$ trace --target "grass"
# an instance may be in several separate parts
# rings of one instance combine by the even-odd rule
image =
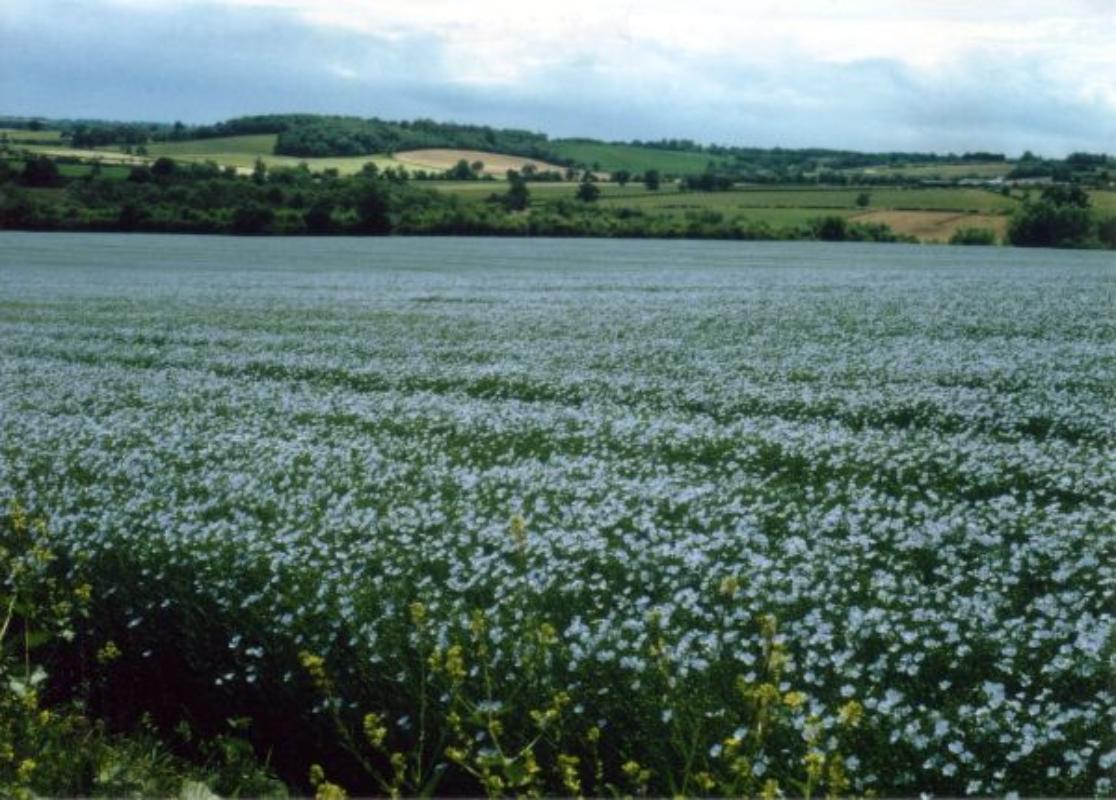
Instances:
[[[601,171],[610,172],[623,169],[635,173],[641,173],[654,168],[667,176],[702,173],[711,159],[707,154],[663,150],[620,144],[594,143],[575,140],[557,140],[552,143],[552,148],[557,155],[591,166],[596,163]]]
[[[25,143],[42,144],[57,143],[61,142],[61,131],[51,130],[35,131],[19,129],[5,128],[0,128],[0,141],[6,138],[9,142],[16,143]]]
[[[1092,191],[1090,196],[1093,207],[1104,214],[1116,214],[1116,191]]]
[[[671,186],[656,192],[637,191],[631,194],[624,192],[622,198],[605,196],[606,202],[646,208],[684,205],[722,210],[753,208],[769,208],[842,209],[855,210],[859,208],[856,201],[861,191],[869,191],[871,208],[953,211],[1009,211],[1016,206],[1016,201],[998,194],[978,189],[944,188],[940,189],[812,189],[808,188],[742,189],[724,192],[679,192]]]
[[[870,189],[869,208],[860,208],[856,202],[863,189],[837,188],[833,189],[802,187],[749,188],[723,192],[680,192],[673,184],[652,192],[637,182],[624,187],[612,183],[600,183],[602,193],[598,202],[602,207],[627,208],[676,216],[710,212],[766,223],[776,227],[796,227],[822,216],[837,215],[865,222],[884,222],[896,231],[929,242],[947,241],[958,227],[987,227],[1001,236],[1006,228],[1007,214],[1018,205],[1018,200],[995,192],[972,188]],[[459,196],[469,202],[481,202],[491,194],[506,191],[504,182],[429,182],[428,187]],[[560,199],[574,200],[576,193],[576,183],[530,183],[532,203],[538,205]]]

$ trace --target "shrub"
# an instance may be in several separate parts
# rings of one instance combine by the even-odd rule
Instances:
[[[1044,192],[1044,199],[1025,203],[1014,213],[1009,226],[1008,238],[1011,243],[1018,246],[1072,248],[1086,246],[1093,232],[1094,222],[1089,207],[1073,202],[1059,202],[1047,198]]]
[[[1097,237],[1102,246],[1111,249],[1116,249],[1116,216],[1110,216],[1099,221],[1097,225]]]
[[[45,156],[27,161],[22,172],[21,181],[24,186],[39,188],[47,188],[61,185],[63,181],[56,165],[51,159]]]
[[[950,238],[949,242],[953,245],[964,245],[979,246],[994,245],[996,242],[996,236],[993,230],[985,228],[966,227],[957,229]]]
[[[815,238],[825,241],[843,241],[848,238],[849,228],[847,220],[842,216],[831,215],[814,221],[812,225]]]

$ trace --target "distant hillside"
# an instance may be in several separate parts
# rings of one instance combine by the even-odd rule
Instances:
[[[546,160],[552,155],[546,135],[527,131],[421,120],[410,122],[390,122],[373,118],[365,119],[350,117],[299,117],[284,119],[284,127],[278,131],[275,154],[310,157],[388,154],[406,150],[453,149],[493,152]]]
[[[277,114],[238,117],[212,125],[194,126],[164,123],[34,119],[0,116],[0,129],[8,128],[11,144],[35,144],[33,137],[42,137],[81,152],[116,146],[129,155],[158,154],[193,160],[212,153],[217,161],[246,169],[257,156],[270,163],[292,165],[301,160],[315,161],[318,167],[355,171],[371,160],[386,166],[396,153],[432,150],[490,154],[485,164],[496,163],[493,154],[608,175],[637,177],[654,170],[664,179],[686,179],[691,189],[727,188],[734,184],[909,185],[933,182],[1012,180],[1080,182],[1099,187],[1109,185],[1116,170],[1116,160],[1106,154],[1074,153],[1064,159],[1045,159],[1026,152],[1019,160],[1010,160],[1002,153],[861,152],[823,148],[766,148],[705,144],[682,138],[653,141],[608,142],[585,138],[555,140],[540,132],[429,120],[397,121],[349,116],[302,114]]]

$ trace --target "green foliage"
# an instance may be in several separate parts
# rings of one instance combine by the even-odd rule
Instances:
[[[601,193],[600,189],[592,179],[592,174],[587,172],[579,184],[576,195],[577,199],[585,203],[591,203],[596,201],[599,197]]]
[[[58,168],[52,160],[45,156],[41,156],[27,161],[22,172],[21,182],[25,187],[42,188],[47,188],[61,185],[62,181]]]
[[[95,123],[90,125],[79,124],[74,127],[70,136],[71,145],[75,148],[88,149],[110,145],[142,145],[149,141],[152,132],[149,127],[141,124],[131,123],[117,123],[113,124]]]
[[[367,119],[335,116],[291,115],[270,117],[278,135],[275,154],[311,157],[366,155],[427,148],[453,148],[497,152],[546,159],[553,158],[545,135],[526,131],[420,120],[409,122],[390,122],[374,118]]]
[[[258,204],[252,204],[239,207],[235,210],[229,232],[242,235],[256,235],[268,233],[275,219],[275,213],[271,208]]]
[[[826,241],[843,241],[847,239],[849,234],[849,226],[848,222],[844,217],[831,215],[817,220],[814,225],[814,231],[816,238]]]
[[[182,796],[212,797],[212,792],[286,797],[286,789],[260,765],[251,747],[241,738],[225,734],[200,744],[201,765],[192,764],[173,754],[146,717],[127,737],[109,733],[103,722],[89,718],[87,696],[72,691],[62,700],[48,705],[43,698],[60,694],[59,687],[51,687],[47,668],[56,662],[64,673],[85,644],[94,645],[93,666],[107,672],[122,654],[113,640],[86,643],[94,587],[67,579],[77,565],[60,560],[44,520],[32,517],[17,503],[0,512],[0,796],[15,799],[45,796],[92,796],[115,797]],[[102,679],[95,673],[86,678],[86,691],[95,690]]]
[[[454,167],[446,171],[443,177],[449,180],[476,180],[479,176],[479,170],[475,170],[465,159],[459,159]]]
[[[1011,243],[1018,246],[1036,247],[1080,248],[1088,246],[1093,235],[1095,224],[1089,205],[1089,196],[1078,187],[1062,187],[1058,186],[1045,189],[1040,200],[1024,202],[1013,215],[1009,225],[1008,238]]]
[[[861,208],[865,208],[868,207],[871,201],[871,195],[867,192],[859,192],[856,198],[856,205]]]
[[[355,210],[357,215],[359,231],[368,234],[385,234],[391,231],[392,224],[389,216],[390,206],[389,194],[385,187],[374,181],[365,181],[358,185],[356,192]]]
[[[158,157],[150,168],[153,175],[160,179],[168,179],[173,177],[177,169],[176,163],[171,159],[164,157]]]
[[[474,181],[445,182],[433,192],[398,169],[380,169],[369,163],[355,176],[342,177],[333,170],[315,174],[305,167],[270,167],[261,162],[249,177],[210,163],[181,163],[162,156],[150,166],[118,167],[97,171],[43,157],[20,168],[57,173],[57,184],[24,192],[10,181],[0,185],[0,227],[39,230],[106,230],[257,235],[348,234],[423,234],[636,237],[742,239],[821,239],[831,241],[902,241],[884,225],[850,221],[843,210],[853,210],[864,191],[853,189],[754,189],[663,194],[655,190],[659,176],[653,169],[642,176],[645,185],[624,190],[612,183],[598,184],[592,172],[582,172],[578,188],[546,181],[528,192],[528,177],[542,181],[546,174],[531,169],[509,176],[506,193],[481,193],[485,186]],[[1014,207],[1035,228],[1036,205],[1064,216],[1090,218],[1090,195],[1077,188],[1048,193],[1037,203],[1022,204],[996,193],[973,189],[880,189],[873,192],[873,204],[882,208],[979,211],[988,214]],[[1083,234],[1064,246],[1097,245],[1101,233],[1089,220]],[[727,179],[705,172],[694,186],[701,187],[706,176],[715,187]],[[474,166],[461,159],[456,170],[475,176]],[[1103,203],[1108,195],[1093,192]]]
[[[1116,216],[1109,216],[1100,220],[1097,225],[1097,237],[1102,246],[1111,249],[1116,249]]]
[[[647,169],[643,175],[643,181],[645,188],[651,191],[657,191],[660,187],[660,174],[658,170],[654,169]]]
[[[1081,208],[1087,208],[1091,207],[1091,201],[1087,192],[1078,185],[1055,185],[1044,189],[1041,196],[1041,201],[1056,205],[1071,206]]]
[[[681,188],[692,191],[728,191],[734,187],[734,182],[731,177],[724,175],[718,175],[708,170],[700,175],[686,177],[682,180]]]
[[[335,224],[333,218],[333,205],[328,199],[320,199],[304,214],[304,222],[307,232],[318,235],[332,233],[335,229]]]
[[[994,231],[986,228],[964,227],[956,230],[950,238],[950,244],[957,245],[987,246],[996,244],[996,235]]]
[[[530,199],[530,193],[525,178],[517,171],[510,169],[507,173],[508,189],[502,200],[505,207],[508,211],[522,211],[528,208]]]

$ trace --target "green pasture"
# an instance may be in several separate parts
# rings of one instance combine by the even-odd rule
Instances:
[[[93,173],[93,165],[89,163],[57,163],[56,165],[60,174],[66,178],[81,178]],[[122,165],[106,165],[101,166],[101,176],[106,178],[125,179],[129,173],[130,167]],[[23,170],[24,164],[23,159],[9,158],[4,160],[10,168],[18,172]]]
[[[572,140],[560,140],[552,143],[552,150],[562,158],[569,158],[586,165],[598,164],[600,169],[605,171],[628,170],[634,173],[642,173],[653,168],[665,174],[681,175],[703,172],[712,159],[708,154],[664,150],[621,144],[613,144]]]
[[[1092,204],[1095,209],[1106,214],[1116,214],[1116,191],[1095,191],[1090,193]]]
[[[1019,200],[982,189],[956,188],[885,189],[867,190],[857,188],[827,189],[787,187],[767,188],[745,188],[722,192],[683,192],[673,185],[666,185],[658,191],[650,191],[638,183],[621,186],[610,183],[600,183],[601,196],[597,202],[601,207],[624,208],[674,216],[709,212],[761,221],[777,226],[794,226],[821,216],[835,214],[845,216],[866,211],[895,210],[996,214],[1010,213],[1018,204]],[[439,181],[421,184],[438,191],[455,195],[468,202],[483,202],[492,194],[507,191],[505,182],[459,182]],[[530,183],[531,202],[536,205],[561,199],[575,199],[577,189],[576,183]],[[865,209],[857,205],[857,198],[864,190],[869,192],[869,204]]]
[[[53,130],[32,131],[30,130],[7,128],[0,128],[0,141],[6,139],[8,142],[20,144],[25,143],[57,143],[61,141],[61,131]]]
[[[744,189],[722,192],[681,192],[671,187],[655,192],[624,193],[616,196],[604,195],[601,202],[644,208],[669,208],[682,206],[718,209],[791,208],[824,210],[837,209],[858,210],[857,197],[866,190],[869,195],[869,209],[895,209],[960,211],[1007,212],[1017,206],[1017,201],[994,192],[978,189],[943,188],[897,189],[802,189],[798,188]]]

